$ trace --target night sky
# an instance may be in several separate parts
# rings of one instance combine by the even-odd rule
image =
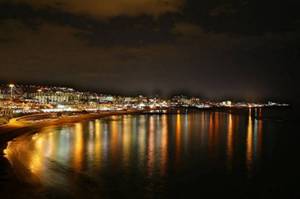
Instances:
[[[88,89],[100,92],[127,94],[143,94],[150,95],[159,94],[165,96],[182,92],[211,99],[219,99],[225,97],[235,99],[258,100],[269,99],[287,102],[294,101],[299,91],[297,84],[297,69],[300,65],[300,18],[298,0],[190,0],[0,0],[0,82],[55,84],[71,86],[80,89]]]

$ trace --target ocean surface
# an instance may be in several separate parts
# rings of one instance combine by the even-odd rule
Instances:
[[[12,174],[8,177],[0,179],[0,195],[10,198],[182,198],[299,198],[299,148],[297,122],[289,119],[289,111],[282,109],[247,109],[236,111],[182,111],[174,114],[132,115],[111,116],[106,118],[59,126],[46,127],[37,132],[25,134],[9,142],[4,152],[8,165],[4,170]]]

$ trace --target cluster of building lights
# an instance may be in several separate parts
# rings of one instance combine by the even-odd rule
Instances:
[[[11,114],[22,114],[48,112],[80,112],[85,111],[90,112],[124,110],[137,110],[164,111],[173,108],[196,108],[200,109],[218,107],[255,107],[278,106],[289,106],[286,104],[279,104],[270,102],[266,104],[242,102],[234,103],[230,101],[215,102],[204,100],[194,97],[191,98],[183,96],[176,96],[169,99],[166,99],[158,97],[146,97],[141,95],[133,97],[106,95],[89,92],[81,92],[71,88],[63,87],[48,87],[29,85],[18,85],[10,84],[8,85],[0,86],[0,116]]]

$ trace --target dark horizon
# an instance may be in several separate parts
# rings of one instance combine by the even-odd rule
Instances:
[[[168,96],[182,93],[212,99],[225,99],[254,101],[271,100],[299,104],[298,93],[296,86],[300,83],[297,77],[297,67],[299,63],[300,49],[299,24],[300,16],[297,9],[297,4],[295,0],[279,1],[250,1],[246,0],[228,1],[168,0],[149,1],[131,0],[124,4],[121,0],[111,1],[105,0],[101,1],[89,0],[83,3],[79,1],[53,0],[42,1],[28,0],[1,0],[0,5],[0,54],[1,66],[0,81],[6,82],[53,85],[64,85],[76,88],[106,93],[129,95],[139,94]]]

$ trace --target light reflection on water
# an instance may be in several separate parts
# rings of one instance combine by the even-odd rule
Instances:
[[[118,173],[130,179],[133,172],[143,179],[166,178],[174,171],[193,170],[203,170],[211,168],[222,168],[224,172],[234,172],[235,169],[242,170],[241,165],[243,165],[246,173],[251,176],[259,162],[262,148],[263,122],[253,117],[253,110],[257,115],[262,113],[257,109],[248,111],[248,117],[229,113],[213,112],[202,112],[185,114],[163,115],[139,115],[115,116],[104,119],[67,125],[60,127],[48,127],[33,135],[22,136],[9,143],[5,153],[11,164],[20,178],[31,183],[39,183],[46,186],[56,186],[62,184],[66,186],[74,186],[74,178],[78,175],[87,175],[105,185],[101,176],[106,172],[111,173]]]

